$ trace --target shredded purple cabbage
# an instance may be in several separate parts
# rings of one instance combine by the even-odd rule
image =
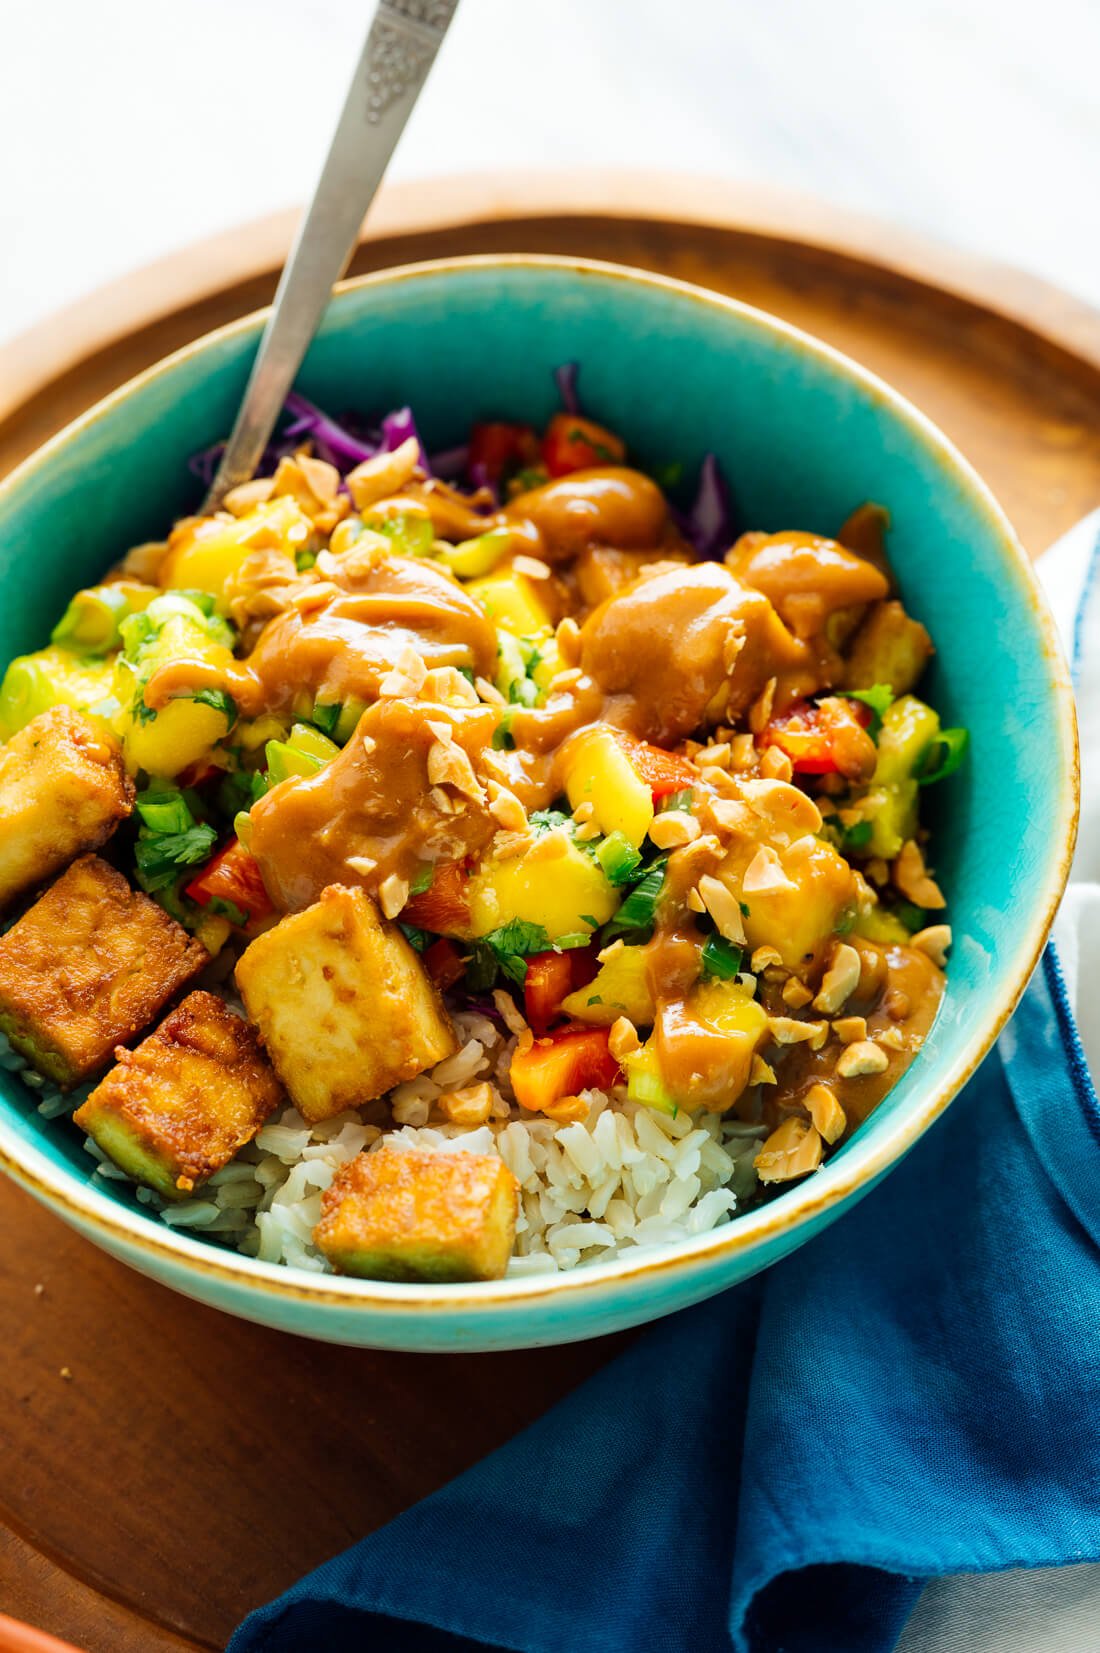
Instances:
[[[405,406],[386,415],[382,420],[380,442],[377,452],[391,452],[397,449],[402,443],[411,438],[416,440],[419,452],[419,464],[426,474],[431,475],[429,458],[419,435],[410,406]]]
[[[702,462],[696,496],[686,516],[684,526],[688,537],[701,556],[708,557],[727,549],[732,540],[732,501],[730,488],[717,458],[712,452],[707,452]]]
[[[452,448],[438,452],[429,456],[430,474],[441,480],[453,483],[463,480],[466,476],[470,450],[468,444],[461,444]]]
[[[467,475],[470,486],[475,490],[487,490],[496,505],[500,504],[500,493],[497,481],[491,477],[486,466],[483,462],[475,462],[468,465]]]
[[[463,998],[463,1008],[475,1011],[479,1014],[484,1016],[501,1029],[506,1031],[506,1024],[494,1001],[486,996]]]
[[[574,360],[563,364],[554,370],[554,377],[557,384],[563,410],[567,413],[580,416],[581,411],[578,393],[579,363]]]
[[[310,440],[317,456],[326,460],[344,473],[380,451],[376,443],[363,440],[335,421],[297,392],[292,391],[287,397],[284,411],[294,416],[292,423],[282,432],[272,447],[279,457],[293,452],[294,448],[305,440]]]

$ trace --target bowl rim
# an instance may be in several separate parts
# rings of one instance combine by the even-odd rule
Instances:
[[[988,484],[933,421],[883,379],[834,347],[782,319],[738,299],[675,278],[616,263],[567,255],[513,253],[454,256],[393,267],[341,281],[334,290],[335,305],[350,292],[494,269],[555,271],[653,289],[731,316],[815,359],[877,401],[951,473],[984,516],[992,539],[1029,600],[1048,674],[1064,761],[1058,803],[1058,825],[1042,875],[1041,899],[1034,903],[1005,970],[995,1013],[971,1032],[959,1053],[935,1084],[918,1090],[874,1138],[857,1133],[845,1153],[778,1199],[707,1233],[573,1270],[446,1286],[362,1280],[260,1261],[159,1222],[142,1208],[121,1205],[90,1183],[82,1184],[0,1118],[0,1170],[83,1231],[93,1230],[113,1250],[155,1273],[175,1268],[212,1277],[233,1291],[306,1302],[321,1308],[402,1318],[428,1310],[459,1319],[479,1310],[491,1315],[582,1294],[589,1300],[614,1298],[644,1279],[702,1276],[724,1261],[797,1233],[872,1185],[903,1157],[976,1071],[1014,1010],[1042,954],[1070,872],[1080,809],[1079,745],[1070,673],[1047,602],[1030,560]],[[65,426],[0,481],[0,503],[84,431],[140,390],[226,338],[258,332],[271,311],[268,305],[204,334],[129,379]]]

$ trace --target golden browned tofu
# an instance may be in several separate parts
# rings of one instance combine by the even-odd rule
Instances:
[[[134,788],[124,769],[120,744],[91,719],[68,707],[58,706],[36,717],[0,748],[0,906],[58,871],[80,853],[101,846],[133,808]]]
[[[315,1243],[339,1272],[370,1278],[397,1280],[462,1281],[498,1279],[504,1275],[513,1247],[518,1204],[518,1183],[508,1168],[496,1155],[447,1154],[386,1150],[364,1153],[339,1170],[322,1198],[322,1219],[313,1232]]]
[[[116,1045],[129,1041],[151,1022],[167,1001],[210,961],[208,952],[146,895],[134,891],[118,871],[93,854],[79,858],[0,940],[0,1029],[38,1071],[69,1087],[105,1068]]]
[[[856,634],[849,653],[845,676],[846,687],[860,689],[886,683],[898,697],[913,688],[933,652],[931,638],[923,625],[909,616],[900,602],[893,600],[874,604]]]
[[[249,1016],[258,1028],[275,1067],[301,1114],[313,1122],[376,1098],[401,1081],[410,1079],[454,1052],[456,1043],[451,1023],[416,954],[396,926],[383,923],[371,898],[363,890],[331,885],[313,906],[290,916],[252,942],[237,964],[236,979]]]
[[[135,1050],[117,1049],[118,1062],[74,1115],[74,1120],[127,1174],[171,1199],[186,1198],[252,1138],[283,1099],[282,1089],[263,1053],[254,1030],[212,993],[197,991],[190,994]]]

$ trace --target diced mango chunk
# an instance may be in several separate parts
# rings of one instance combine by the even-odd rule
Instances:
[[[592,1024],[610,1026],[623,1015],[637,1027],[652,1025],[655,1012],[653,996],[649,980],[646,949],[638,946],[622,946],[612,952],[591,982],[567,996],[562,1003],[562,1010],[569,1018]]]
[[[750,1081],[753,1057],[767,1035],[768,1017],[763,1007],[739,981],[716,981],[698,983],[683,1001],[673,1001],[660,1006],[654,1036],[661,1076],[675,1100],[685,1106],[723,1112],[733,1105]]]
[[[101,725],[66,707],[57,707],[33,719],[0,750],[0,906],[53,874],[82,851],[98,847],[112,834],[118,822],[130,814],[135,790],[126,775],[118,743]]]
[[[163,588],[205,591],[217,597],[219,609],[226,613],[225,596],[227,584],[238,574],[245,559],[258,550],[278,550],[291,557],[306,547],[312,533],[312,523],[292,497],[282,496],[258,504],[243,517],[189,518],[180,523],[170,536],[168,554],[160,568],[159,581]]]
[[[420,961],[396,926],[382,922],[374,903],[364,890],[330,885],[313,906],[289,916],[251,943],[237,965],[236,979],[250,1019],[256,1024],[274,1065],[301,1114],[313,1122],[374,1099],[454,1053],[457,1046],[449,1018]]]
[[[521,573],[504,571],[490,574],[467,584],[466,591],[481,604],[494,622],[518,636],[536,635],[553,626],[553,617],[538,582]]]
[[[866,689],[880,683],[889,685],[898,696],[914,687],[934,649],[925,626],[909,616],[900,601],[892,600],[874,604],[856,634],[849,653],[844,681],[849,688]]]
[[[0,691],[0,738],[7,740],[40,714],[56,706],[66,706],[85,713],[102,704],[109,712],[114,680],[113,661],[76,658],[69,649],[59,645],[51,646],[12,660],[5,673]]]
[[[642,844],[653,821],[654,813],[651,789],[637,772],[623,746],[609,726],[599,726],[582,732],[571,740],[563,755],[563,768],[567,795],[574,810],[586,802],[593,806],[592,819],[603,834],[620,831],[636,849]]]
[[[340,1170],[322,1197],[322,1219],[313,1232],[316,1244],[339,1272],[374,1279],[452,1282],[499,1279],[504,1275],[513,1247],[518,1206],[518,1184],[507,1166],[495,1155],[425,1153],[384,1149],[362,1154]]]
[[[567,829],[561,828],[539,837],[525,854],[502,861],[486,860],[471,879],[468,888],[472,935],[481,936],[515,919],[542,925],[551,941],[566,935],[583,934],[605,923],[619,907],[619,896],[594,858],[569,837]]]
[[[77,1111],[73,1118],[126,1173],[170,1199],[186,1198],[251,1140],[283,1098],[282,1090],[261,1049],[255,1032],[212,993],[192,992],[135,1051],[118,1050],[118,1063]]]

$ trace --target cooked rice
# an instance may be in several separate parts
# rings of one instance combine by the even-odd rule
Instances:
[[[477,1012],[461,1012],[454,1019],[462,1043],[457,1053],[389,1095],[392,1127],[384,1130],[352,1111],[312,1126],[291,1106],[270,1121],[230,1164],[215,1174],[194,1199],[169,1204],[148,1188],[137,1187],[135,1197],[173,1228],[190,1229],[262,1260],[325,1273],[330,1266],[311,1241],[320,1214],[321,1196],[339,1167],[363,1151],[498,1153],[521,1184],[521,1202],[509,1277],[565,1270],[698,1235],[723,1224],[758,1187],[753,1161],[766,1128],[709,1113],[671,1117],[627,1101],[624,1090],[583,1092],[590,1109],[586,1120],[562,1124],[520,1109],[511,1098],[507,1075],[516,1036]],[[433,1105],[443,1092],[486,1081],[492,1086],[493,1104],[489,1123],[474,1128],[449,1123]],[[19,1072],[34,1092],[38,1112],[51,1119],[72,1112],[88,1090],[66,1095],[50,1081],[41,1079],[5,1041],[0,1046],[0,1068]],[[83,1146],[96,1162],[92,1181],[129,1181],[89,1138]]]

